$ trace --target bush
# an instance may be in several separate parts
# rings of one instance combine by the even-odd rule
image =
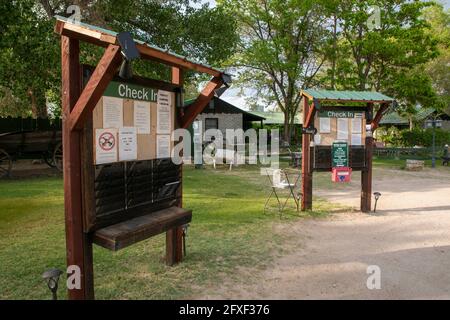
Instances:
[[[413,146],[432,147],[433,135],[433,129],[424,129],[416,128],[410,131],[408,130],[401,130],[400,135],[401,145],[405,147],[415,147]],[[445,131],[441,129],[436,129],[436,146],[440,147],[450,143],[450,131]]]

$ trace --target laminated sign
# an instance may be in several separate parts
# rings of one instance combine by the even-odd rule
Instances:
[[[340,167],[349,167],[348,153],[348,144],[345,142],[334,142],[332,146],[332,166],[333,168]]]
[[[117,129],[97,129],[96,132],[96,164],[103,164],[117,162]]]

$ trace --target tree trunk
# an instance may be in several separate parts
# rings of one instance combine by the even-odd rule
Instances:
[[[283,140],[286,142],[290,144],[290,122],[289,111],[286,107],[286,111],[284,111],[284,123]]]
[[[48,116],[47,107],[45,101],[45,97],[44,95],[40,96],[41,93],[36,91],[31,88],[28,90],[28,94],[30,98],[31,102],[31,109],[33,118],[47,118]]]
[[[336,70],[337,50],[337,16],[338,15],[334,14],[333,34],[333,50],[332,69],[332,75],[331,84],[332,90],[336,90]]]

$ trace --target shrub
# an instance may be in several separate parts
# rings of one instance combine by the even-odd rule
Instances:
[[[432,147],[433,135],[433,129],[425,129],[415,128],[411,131],[407,130],[403,130],[400,132],[401,140],[401,145],[405,147],[415,147],[413,146]],[[440,147],[446,144],[450,143],[450,132],[437,128],[436,131],[436,146]]]

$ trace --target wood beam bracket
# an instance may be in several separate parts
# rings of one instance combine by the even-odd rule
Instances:
[[[92,112],[112,79],[115,75],[118,68],[122,60],[120,46],[114,45],[109,45],[106,49],[103,56],[94,71],[78,100],[70,115],[68,122],[71,131],[77,130],[81,130],[88,117]]]
[[[317,110],[320,110],[320,104],[317,99],[312,100],[314,101],[312,105],[309,109],[309,111],[306,117],[305,124],[304,122],[303,127],[308,128],[311,126],[311,123],[314,118],[315,115]]]
[[[215,90],[220,88],[223,84],[223,81],[221,77],[214,77],[205,87],[197,98],[195,102],[186,109],[183,115],[180,120],[180,127],[186,129],[204,109],[214,96]]]

